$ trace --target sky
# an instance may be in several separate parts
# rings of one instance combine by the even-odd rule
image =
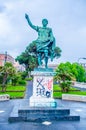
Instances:
[[[6,52],[15,58],[22,53],[29,44],[33,41],[37,39],[37,32],[30,27],[27,22],[25,18],[25,14],[26,12],[29,16],[31,20],[34,25],[42,26],[41,22],[43,18],[47,18],[49,23],[48,25],[51,29],[52,27],[53,34],[56,40],[56,46],[60,47],[62,51],[61,57],[59,59],[55,59],[55,63],[65,62],[69,61],[70,62],[78,62],[78,58],[86,57],[86,0],[0,0],[0,53],[4,53]],[[83,62],[86,62],[86,60],[83,60]]]

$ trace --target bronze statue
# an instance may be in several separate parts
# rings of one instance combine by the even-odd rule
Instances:
[[[47,27],[48,21],[47,19],[43,19],[42,22],[43,27],[41,27],[33,25],[29,18],[30,17],[26,14],[25,13],[25,18],[26,18],[28,23],[31,28],[38,32],[38,36],[37,40],[33,41],[34,42],[36,43],[37,53],[38,58],[38,62],[39,66],[42,65],[42,59],[46,60],[45,61],[45,68],[48,68],[47,63],[48,65],[48,59],[51,58],[51,62],[53,60],[54,56],[55,43],[55,39],[53,35],[52,30],[51,28]]]

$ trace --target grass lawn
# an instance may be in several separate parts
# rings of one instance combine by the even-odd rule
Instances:
[[[0,92],[0,95],[5,94],[9,94],[11,99],[22,98],[24,97],[26,88],[25,86],[16,86],[8,85],[6,91],[6,92]],[[0,91],[1,91],[1,87],[0,86]]]
[[[26,87],[24,86],[14,86],[11,85],[7,86],[6,92],[7,91],[25,91],[26,89]]]
[[[14,99],[19,98],[17,99],[22,98],[23,98],[25,94],[24,92],[3,92],[5,93],[0,92],[0,95],[5,94],[9,94],[10,95],[10,99]]]
[[[86,96],[86,91],[78,91],[76,90],[78,89],[74,88],[71,87],[69,92],[65,93],[62,93],[61,91],[61,87],[60,89],[59,85],[54,85],[53,90],[53,97],[56,98],[62,98],[62,94],[72,94],[79,95]]]

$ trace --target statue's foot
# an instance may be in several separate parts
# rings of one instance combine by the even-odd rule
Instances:
[[[41,65],[39,65],[38,68],[43,68],[43,66]]]
[[[46,70],[48,67],[49,66],[45,66]]]

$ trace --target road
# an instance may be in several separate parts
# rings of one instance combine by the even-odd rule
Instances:
[[[29,103],[29,98],[32,94],[32,83],[30,82],[27,86],[27,90],[26,92],[25,99],[17,99],[8,101],[0,102],[0,130],[86,130],[86,103],[79,102],[65,101],[60,100],[56,100],[58,105],[58,107],[69,108],[72,114],[75,114],[80,115],[81,118],[80,121],[75,121],[77,122],[73,121],[70,122],[66,121],[49,121],[51,122],[45,121],[41,123],[26,122],[10,123],[8,121],[8,117],[9,117],[12,110],[14,106],[17,106],[22,103],[23,105],[23,103],[28,105]]]

